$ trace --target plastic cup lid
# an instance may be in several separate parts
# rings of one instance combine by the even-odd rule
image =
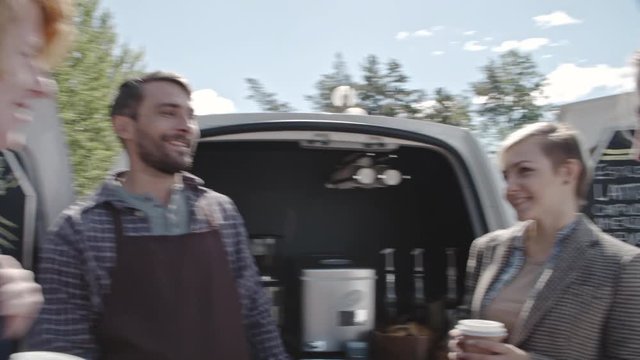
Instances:
[[[23,352],[15,353],[10,355],[9,360],[83,360],[82,358],[75,356],[67,354],[55,352],[37,351],[29,351],[27,352]]]
[[[467,320],[460,320],[455,328],[460,331],[461,331],[463,335],[473,336],[496,337],[507,336],[507,330],[503,324],[499,322],[486,320],[474,319],[469,319]]]

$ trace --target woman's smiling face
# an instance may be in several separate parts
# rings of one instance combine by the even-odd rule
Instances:
[[[0,56],[0,148],[19,147],[23,142],[21,131],[32,119],[30,104],[30,100],[46,95],[52,87],[44,77],[44,67],[40,60],[40,55],[44,42],[42,12],[35,2],[30,0],[13,1],[14,17],[2,36]]]
[[[562,175],[554,165],[551,159],[543,153],[539,138],[532,137],[514,145],[505,151],[502,155],[503,173],[507,186],[505,196],[516,212],[519,220],[545,220],[558,214],[560,210],[566,207],[564,201],[575,197],[575,189],[567,184],[566,177]]]

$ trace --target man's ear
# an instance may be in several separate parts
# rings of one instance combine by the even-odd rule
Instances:
[[[123,140],[130,140],[133,136],[133,119],[127,116],[116,115],[112,117],[113,127],[116,134],[119,137]]]

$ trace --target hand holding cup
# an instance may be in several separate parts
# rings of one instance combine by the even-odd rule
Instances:
[[[26,334],[32,324],[35,320],[44,301],[41,288],[34,280],[34,274],[30,271],[23,268],[18,261],[10,256],[4,255],[0,255],[0,314],[3,318],[4,322],[2,337],[7,338],[16,339],[21,337]]]
[[[492,321],[473,319],[468,320],[461,320],[449,334],[451,338],[449,345],[450,352],[448,355],[448,359],[481,360],[528,360],[529,356],[526,352],[512,345],[503,343],[507,337],[507,331],[502,323]]]

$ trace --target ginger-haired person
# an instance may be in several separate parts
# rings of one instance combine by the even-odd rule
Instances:
[[[20,132],[32,118],[30,112],[30,100],[50,95],[55,87],[52,80],[48,79],[47,75],[51,65],[61,58],[70,42],[72,30],[72,8],[70,0],[0,0],[0,149],[19,148],[24,142],[24,135]],[[43,299],[40,286],[34,282],[33,273],[22,268],[19,262],[10,256],[0,255],[0,314],[2,321],[2,328],[0,334],[3,338],[18,339],[26,333],[35,319],[42,305]]]

